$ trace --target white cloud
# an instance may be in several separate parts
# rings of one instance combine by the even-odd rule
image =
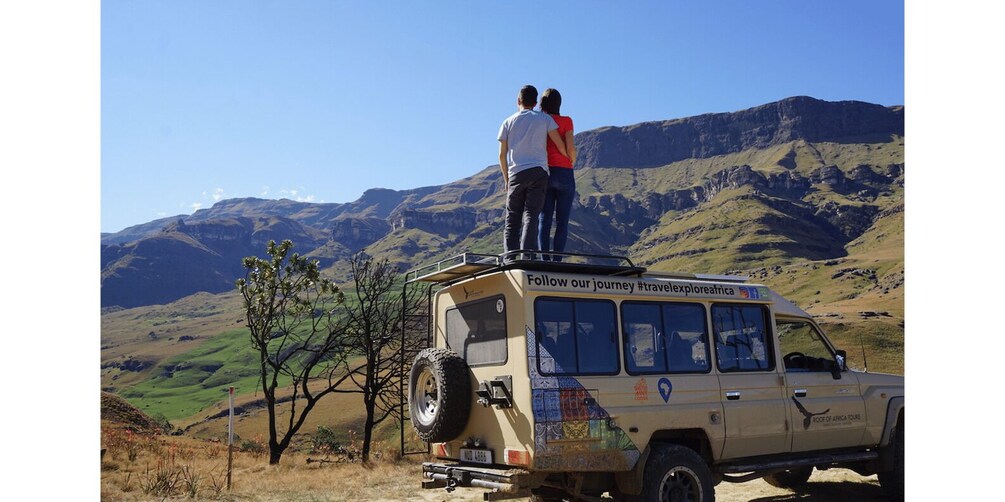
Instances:
[[[297,196],[296,201],[301,202],[314,202],[315,196],[313,195],[308,195],[305,197],[298,197]]]
[[[268,186],[263,186],[260,195],[263,196],[263,197],[268,195],[270,187]]]
[[[224,191],[224,189],[220,188],[216,188],[213,193],[212,197],[214,201],[218,201],[222,199]]]
[[[191,207],[193,211],[199,210],[202,206],[203,204],[200,202],[195,202],[193,203],[192,203],[190,207]]]

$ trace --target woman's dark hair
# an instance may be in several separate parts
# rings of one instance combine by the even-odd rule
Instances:
[[[561,95],[555,88],[549,88],[544,91],[541,97],[540,107],[545,113],[559,115],[562,100]]]

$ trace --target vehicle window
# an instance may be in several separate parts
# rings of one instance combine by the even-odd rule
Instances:
[[[663,304],[663,316],[665,331],[668,335],[667,356],[670,373],[683,372],[707,372],[709,368],[705,311],[704,306],[691,304]]]
[[[709,368],[705,311],[703,305],[648,302],[625,302],[621,305],[627,369],[632,374],[708,372]]]
[[[782,361],[786,372],[829,372],[836,363],[834,356],[822,337],[813,325],[804,321],[778,321],[776,327],[780,348],[783,355]]]
[[[539,371],[543,374],[556,375],[615,374],[619,371],[615,309],[613,302],[607,301],[540,298],[535,301],[535,313]]]
[[[663,336],[660,306],[656,303],[622,303],[621,309],[625,335],[627,368],[630,373],[663,373],[667,372],[666,359],[663,353]]]
[[[447,346],[466,360],[469,366],[491,365],[505,363],[507,359],[505,301],[502,295],[462,305],[447,310],[446,317]]]
[[[715,337],[717,364],[720,371],[763,371],[772,370],[774,366],[770,343],[770,334],[767,330],[769,315],[767,307],[756,305],[733,305],[715,304],[712,308],[713,333]]]

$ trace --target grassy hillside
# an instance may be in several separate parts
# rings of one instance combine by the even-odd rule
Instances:
[[[652,270],[740,274],[767,285],[813,314],[835,344],[848,352],[850,366],[877,371],[902,373],[904,348],[904,240],[903,137],[895,136],[860,142],[811,143],[800,141],[643,169],[612,166],[577,169],[578,199],[572,214],[569,251],[624,254]],[[122,395],[148,414],[165,417],[197,437],[220,437],[226,419],[212,416],[223,410],[226,386],[236,385],[244,411],[238,418],[240,435],[265,433],[265,419],[257,387],[257,355],[250,350],[240,296],[233,292],[214,295],[201,292],[169,304],[106,312],[102,316],[102,388]],[[355,207],[335,208],[357,216],[392,214],[393,202],[407,199],[412,209],[444,212],[466,207],[481,211],[473,229],[458,231],[398,227],[365,248],[366,253],[398,263],[403,270],[468,251],[495,254],[502,252],[502,211],[504,200],[498,168],[493,166],[448,185],[405,192],[374,191]],[[305,431],[324,425],[339,431],[360,430],[362,416],[358,394],[336,395],[322,402],[311,417]],[[332,240],[314,250],[300,250],[325,261],[326,271],[344,286],[349,277],[345,260],[353,250]],[[675,193],[689,198],[676,208],[656,207],[658,196]],[[380,430],[389,442],[395,437],[390,422]],[[753,176],[767,181],[754,183],[745,180]],[[799,180],[792,186],[784,186],[784,180]]]
[[[152,376],[124,390],[121,395],[135,404],[146,413],[174,420],[190,416],[223,399],[228,386],[234,386],[245,392],[257,389],[259,379],[258,354],[251,345],[247,331],[242,329],[235,329],[214,336],[192,350],[164,360]]]

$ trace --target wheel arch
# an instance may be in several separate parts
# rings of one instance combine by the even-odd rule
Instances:
[[[903,395],[891,398],[888,404],[884,426],[879,447],[885,447],[889,446],[893,436],[894,429],[903,417],[905,408]]]
[[[645,468],[648,458],[655,446],[670,444],[679,445],[692,449],[711,466],[713,460],[712,449],[706,431],[698,428],[694,429],[667,429],[655,431],[651,436],[639,459],[630,471],[615,472],[615,482],[619,491],[624,494],[637,495],[642,491]]]

